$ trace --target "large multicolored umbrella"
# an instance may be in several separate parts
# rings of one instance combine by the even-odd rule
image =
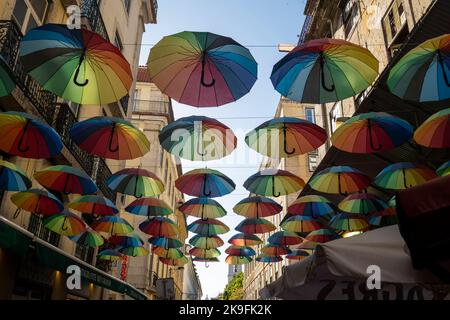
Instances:
[[[230,38],[207,32],[195,32],[186,31],[165,37],[154,46],[151,50],[147,65],[152,82],[156,84],[161,91],[177,101],[181,103],[197,107],[209,107],[223,105],[237,100],[250,91],[257,78],[257,65],[249,50]]]
[[[396,190],[400,190],[408,188],[424,183],[429,180],[433,179],[437,177],[435,172],[426,166],[409,162],[403,162],[390,165],[385,168],[375,177],[374,182],[377,185],[383,188]]]
[[[9,67],[3,57],[4,56],[0,56],[0,97],[8,96],[11,92],[15,89],[16,85],[13,79],[14,78],[12,73],[11,72]]]
[[[274,66],[271,77],[274,88],[285,97],[298,102],[319,104],[338,101],[354,96],[363,91],[371,85],[378,75],[378,61],[369,50],[344,40],[327,38],[309,41],[296,47],[291,51]]]
[[[124,236],[115,235],[111,236],[108,240],[109,243],[115,246],[124,247],[137,247],[142,246],[144,245],[144,241],[136,234],[131,233],[133,234],[123,235]]]
[[[151,237],[148,241],[151,245],[166,248],[166,249],[171,248],[180,248],[183,246],[183,242],[175,238],[163,237]]]
[[[219,257],[221,253],[218,249],[214,248],[207,249],[197,248],[195,247],[191,249],[190,248],[189,253],[190,255],[198,257],[210,259],[208,258],[214,258]]]
[[[105,216],[95,221],[91,226],[94,231],[108,233],[112,235],[126,235],[132,233],[134,229],[126,220],[117,216]]]
[[[113,202],[107,198],[102,196],[92,195],[85,195],[87,196],[82,196],[76,199],[68,204],[68,208],[73,209],[73,210],[87,214],[100,215],[112,215],[116,214],[120,211]]]
[[[378,197],[372,194],[364,193],[356,193],[348,196],[344,199],[338,204],[338,208],[344,212],[360,214],[366,215],[372,213],[384,210],[388,208],[387,203]]]
[[[27,176],[25,172],[19,167],[11,162],[0,160],[0,190],[15,191],[24,191],[28,189],[32,186],[32,182]]]
[[[424,102],[445,100],[450,98],[450,34],[445,34],[438,37],[426,41],[410,51],[400,59],[400,60],[391,70],[388,77],[387,84],[391,92],[403,99],[407,100]]]
[[[104,239],[100,234],[89,228],[87,230],[75,236],[69,237],[69,239],[77,243],[78,245],[85,246],[93,247],[93,248],[102,246],[104,243]]]
[[[259,262],[266,263],[274,263],[282,261],[284,259],[280,256],[270,256],[263,254],[261,254],[257,256],[255,260]]]
[[[162,263],[167,265],[180,267],[184,265],[189,262],[189,261],[186,256],[183,255],[182,257],[176,259],[172,259],[168,258],[159,257],[159,261]]]
[[[132,75],[130,65],[117,47],[99,35],[86,29],[70,29],[64,24],[47,24],[31,30],[22,38],[20,46],[20,55],[25,70],[46,89],[65,99],[81,104],[101,105],[116,102],[129,93],[132,83]]]
[[[148,255],[149,253],[149,251],[145,248],[141,246],[134,246],[130,247],[126,247],[118,249],[119,252],[127,256],[135,257],[139,257]]]
[[[236,246],[248,246],[246,247],[252,246],[256,246],[263,243],[263,241],[257,236],[253,234],[239,233],[231,237],[228,241],[228,243],[229,243]]]
[[[429,117],[414,133],[414,140],[419,144],[426,147],[433,148],[450,148],[450,108],[447,108],[436,113]]]
[[[26,158],[41,159],[53,158],[61,152],[63,145],[60,137],[54,129],[41,121],[36,117],[31,114],[11,111],[0,113],[0,150],[9,154]]]
[[[58,234],[66,236],[74,236],[79,234],[85,231],[87,227],[82,219],[76,215],[68,211],[64,211],[57,214],[51,215],[44,219],[43,223],[46,228]]]
[[[368,219],[370,225],[378,227],[383,227],[396,224],[398,223],[398,219],[396,211],[394,208],[388,208],[388,209],[371,214]]]
[[[311,188],[317,191],[326,193],[348,195],[346,194],[357,192],[367,188],[371,182],[370,178],[360,171],[348,166],[335,166],[323,170],[316,174],[310,179],[309,184]]]
[[[292,117],[280,117],[265,122],[250,132],[246,134],[245,141],[251,148],[264,155],[274,158],[281,158],[294,156],[304,154],[312,151],[318,148],[326,141],[327,137],[326,131],[317,125],[306,120]]]
[[[157,237],[175,237],[179,234],[179,230],[177,224],[172,220],[168,218],[164,217],[154,216],[156,217],[151,217],[143,222],[139,225],[139,229],[143,232],[149,235]]]
[[[223,246],[224,242],[223,241],[220,237],[216,236],[207,236],[209,237],[198,235],[196,235],[189,239],[189,244],[190,244],[195,247],[206,249],[217,248]]]
[[[270,232],[275,230],[276,228],[274,224],[273,224],[269,221],[263,218],[247,218],[242,221],[236,226],[235,230],[246,234],[261,234]]]
[[[299,177],[285,170],[271,169],[265,169],[249,177],[244,183],[244,187],[249,191],[258,195],[264,196],[277,197],[297,192],[301,190],[305,186],[305,182]]]
[[[268,239],[268,243],[276,245],[285,246],[294,245],[302,243],[303,240],[300,236],[293,232],[281,231],[280,231],[273,233]]]
[[[152,250],[152,252],[160,257],[168,259],[179,259],[183,257],[184,257],[184,255],[182,251],[180,249],[176,248],[170,248],[166,249],[162,247],[153,247]]]
[[[229,246],[225,251],[225,253],[231,256],[248,256],[246,257],[255,256],[256,254],[256,252],[252,248],[243,246],[239,246],[231,245],[233,246]]]
[[[197,217],[202,219],[219,218],[225,216],[226,212],[224,208],[216,201],[209,198],[204,197],[200,198],[193,198],[184,203],[178,208],[183,214],[192,216]]]
[[[450,161],[447,161],[439,167],[436,171],[436,173],[440,176],[445,176],[449,174],[450,174]]]
[[[98,253],[97,257],[101,260],[114,261],[123,260],[125,257],[126,256],[118,251],[119,250],[113,249],[106,249]]]
[[[363,153],[363,154],[380,152],[393,149],[403,144],[412,138],[414,129],[411,124],[402,119],[383,112],[371,112],[357,115],[349,119],[335,130],[331,137],[331,141],[333,146],[341,150],[353,153]]]
[[[281,228],[286,231],[300,233],[308,233],[315,230],[321,229],[322,227],[320,223],[316,221],[313,217],[305,215],[295,215],[288,218],[281,223]]]
[[[225,260],[226,263],[230,265],[240,265],[250,263],[252,260],[252,258],[247,256],[240,256],[228,255]]]
[[[270,244],[266,244],[265,246],[261,248],[261,253],[268,256],[280,256],[289,254],[291,251],[288,247],[284,246],[276,245],[272,244],[268,243]]]
[[[305,238],[305,240],[306,240],[317,243],[325,243],[340,238],[341,236],[334,231],[329,229],[318,229],[320,230],[315,230],[309,233]]]
[[[236,147],[237,143],[237,139],[232,130],[228,127],[217,120],[203,116],[192,116],[182,118],[170,123],[160,131],[159,140],[162,147],[170,153],[176,156],[193,161],[208,161],[222,158],[230,154]]]
[[[105,158],[117,160],[129,160],[144,156],[150,149],[150,143],[144,133],[144,132],[133,126],[130,122],[120,118],[99,116],[75,123],[70,130],[70,135],[72,139],[80,148],[93,155]]]
[[[309,256],[310,254],[308,251],[299,249],[294,249],[288,254],[287,254],[285,258],[287,259],[294,260],[302,260]]]
[[[219,262],[219,259],[217,257],[213,258],[206,258],[198,257],[194,257],[193,256],[192,261],[197,262],[205,262],[207,266],[207,263],[212,262]]]
[[[216,170],[204,168],[206,169],[195,169],[184,174],[175,181],[175,185],[180,192],[196,197],[211,197],[211,198],[223,196],[232,192],[235,188],[235,183],[229,178],[227,176]]]
[[[56,165],[34,173],[34,177],[41,185],[50,190],[61,192],[65,194],[93,194],[97,192],[97,187],[92,179],[85,172],[78,168],[64,165]]]
[[[297,199],[292,203],[288,206],[287,212],[289,216],[298,215],[306,215],[315,218],[321,217],[333,214],[334,210],[331,205],[331,201],[322,196],[314,195],[306,195],[308,196],[303,196]]]
[[[199,235],[208,237],[210,236],[227,233],[229,231],[230,231],[229,227],[227,226],[222,222],[216,219],[207,219],[205,220],[199,219],[195,221],[188,225],[188,231],[190,231]]]
[[[36,189],[31,189],[16,193],[11,196],[11,201],[20,209],[39,215],[46,216],[61,213],[64,209],[64,205],[57,197],[50,193],[44,190]]]
[[[149,197],[139,198],[135,200],[126,207],[125,210],[130,213],[141,216],[145,216],[149,217],[154,216],[163,216],[170,215],[173,211],[168,204],[164,201],[157,198]]]
[[[272,216],[281,212],[283,207],[272,199],[258,196],[253,197],[249,197],[242,200],[233,207],[234,212],[247,218],[256,218]]]
[[[153,173],[147,170],[139,168],[125,168],[115,173],[109,177],[106,183],[112,191],[133,196],[137,198],[156,196],[162,194],[165,188],[163,182]]]
[[[361,215],[346,213],[339,213],[331,218],[329,225],[332,228],[339,231],[361,231],[366,230],[369,226],[368,221],[366,217]]]

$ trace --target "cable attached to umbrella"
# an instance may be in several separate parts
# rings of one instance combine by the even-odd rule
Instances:
[[[210,83],[206,83],[205,80],[205,74],[206,56],[206,52],[203,52],[202,55],[202,61],[201,78],[201,84],[206,87],[210,87],[214,86],[215,82],[215,80],[213,77],[212,80]]]
[[[77,69],[76,69],[73,81],[75,84],[81,87],[83,87],[87,85],[89,81],[88,79],[85,79],[85,82],[81,83],[77,80],[77,79],[79,75],[80,70],[85,57],[86,52],[86,48],[85,47],[80,57],[79,63]]]
[[[18,151],[23,152],[23,153],[29,151],[30,147],[28,146],[27,145],[24,149],[22,146],[23,142],[24,142],[24,138],[29,126],[30,122],[30,120],[27,120],[25,126],[24,126],[19,139],[17,147]]]
[[[117,144],[118,145],[114,148],[112,148],[113,138],[115,133],[116,127],[116,123],[114,122],[112,127],[111,129],[111,133],[109,141],[108,150],[111,152],[117,152],[119,149],[119,145]]]
[[[323,52],[320,52],[319,57],[320,64],[321,70],[321,82],[323,89],[329,92],[333,92],[335,89],[335,85],[333,84],[332,83],[331,88],[327,87],[326,83],[325,82],[325,70],[324,72],[325,65],[325,61],[324,57]]]
[[[437,50],[438,60],[441,67],[442,68],[443,76],[445,83],[448,86],[446,87],[450,87],[450,82],[445,69],[445,66],[441,51],[439,50]]]

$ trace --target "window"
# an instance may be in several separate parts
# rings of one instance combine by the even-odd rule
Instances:
[[[305,114],[306,120],[312,123],[316,123],[315,118],[315,109],[313,108],[305,108]]]
[[[406,14],[402,0],[394,0],[383,18],[382,23],[386,39],[387,46],[390,52],[391,57],[395,54],[402,44],[406,39],[409,32],[406,21]]]
[[[90,264],[92,264],[94,256],[94,248],[87,246],[85,246],[78,244],[76,246],[75,252],[75,256],[84,261]]]
[[[59,246],[60,239],[60,235],[44,227],[43,223],[43,219],[37,215],[31,213],[28,227],[28,231],[29,231],[34,234],[39,238],[50,243],[51,244],[57,247]]]
[[[308,168],[310,172],[314,172],[317,168],[318,166],[318,154],[312,152],[308,154]]]
[[[344,26],[345,36],[348,37],[348,36],[351,32],[356,24],[359,17],[358,3],[354,0],[347,0],[342,2],[341,6],[342,18]]]
[[[43,24],[48,10],[49,4],[49,0],[17,0],[13,12],[13,18],[18,25],[21,29],[22,33],[26,34],[29,30]]]
[[[123,44],[121,39],[118,33],[119,32],[116,32],[114,42],[115,46],[121,51],[123,50]]]
[[[123,0],[124,5],[126,9],[126,12],[129,13],[130,9],[130,5],[131,1],[129,0]]]
[[[341,102],[339,102],[335,104],[330,112],[330,119],[332,134],[337,128],[337,119],[343,116]]]

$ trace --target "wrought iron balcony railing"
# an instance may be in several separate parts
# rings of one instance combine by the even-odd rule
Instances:
[[[100,9],[98,5],[97,0],[81,0],[80,11],[81,9],[81,17],[86,18],[89,22],[91,30],[97,33],[110,42],[110,39],[103,19],[101,13]]]
[[[162,101],[142,100],[134,100],[133,103],[133,113],[147,114],[158,115],[166,115],[170,113],[170,103],[167,101]]]

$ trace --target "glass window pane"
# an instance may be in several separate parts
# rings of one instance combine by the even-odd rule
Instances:
[[[43,22],[46,12],[48,5],[48,0],[30,0],[31,5],[38,18]]]
[[[31,14],[30,16],[26,30],[25,34],[30,30],[35,28],[38,27],[38,23],[37,22]]]
[[[16,21],[19,25],[21,27],[23,26],[26,15],[28,8],[24,0],[21,1],[16,1],[16,3],[13,12],[13,16]]]

